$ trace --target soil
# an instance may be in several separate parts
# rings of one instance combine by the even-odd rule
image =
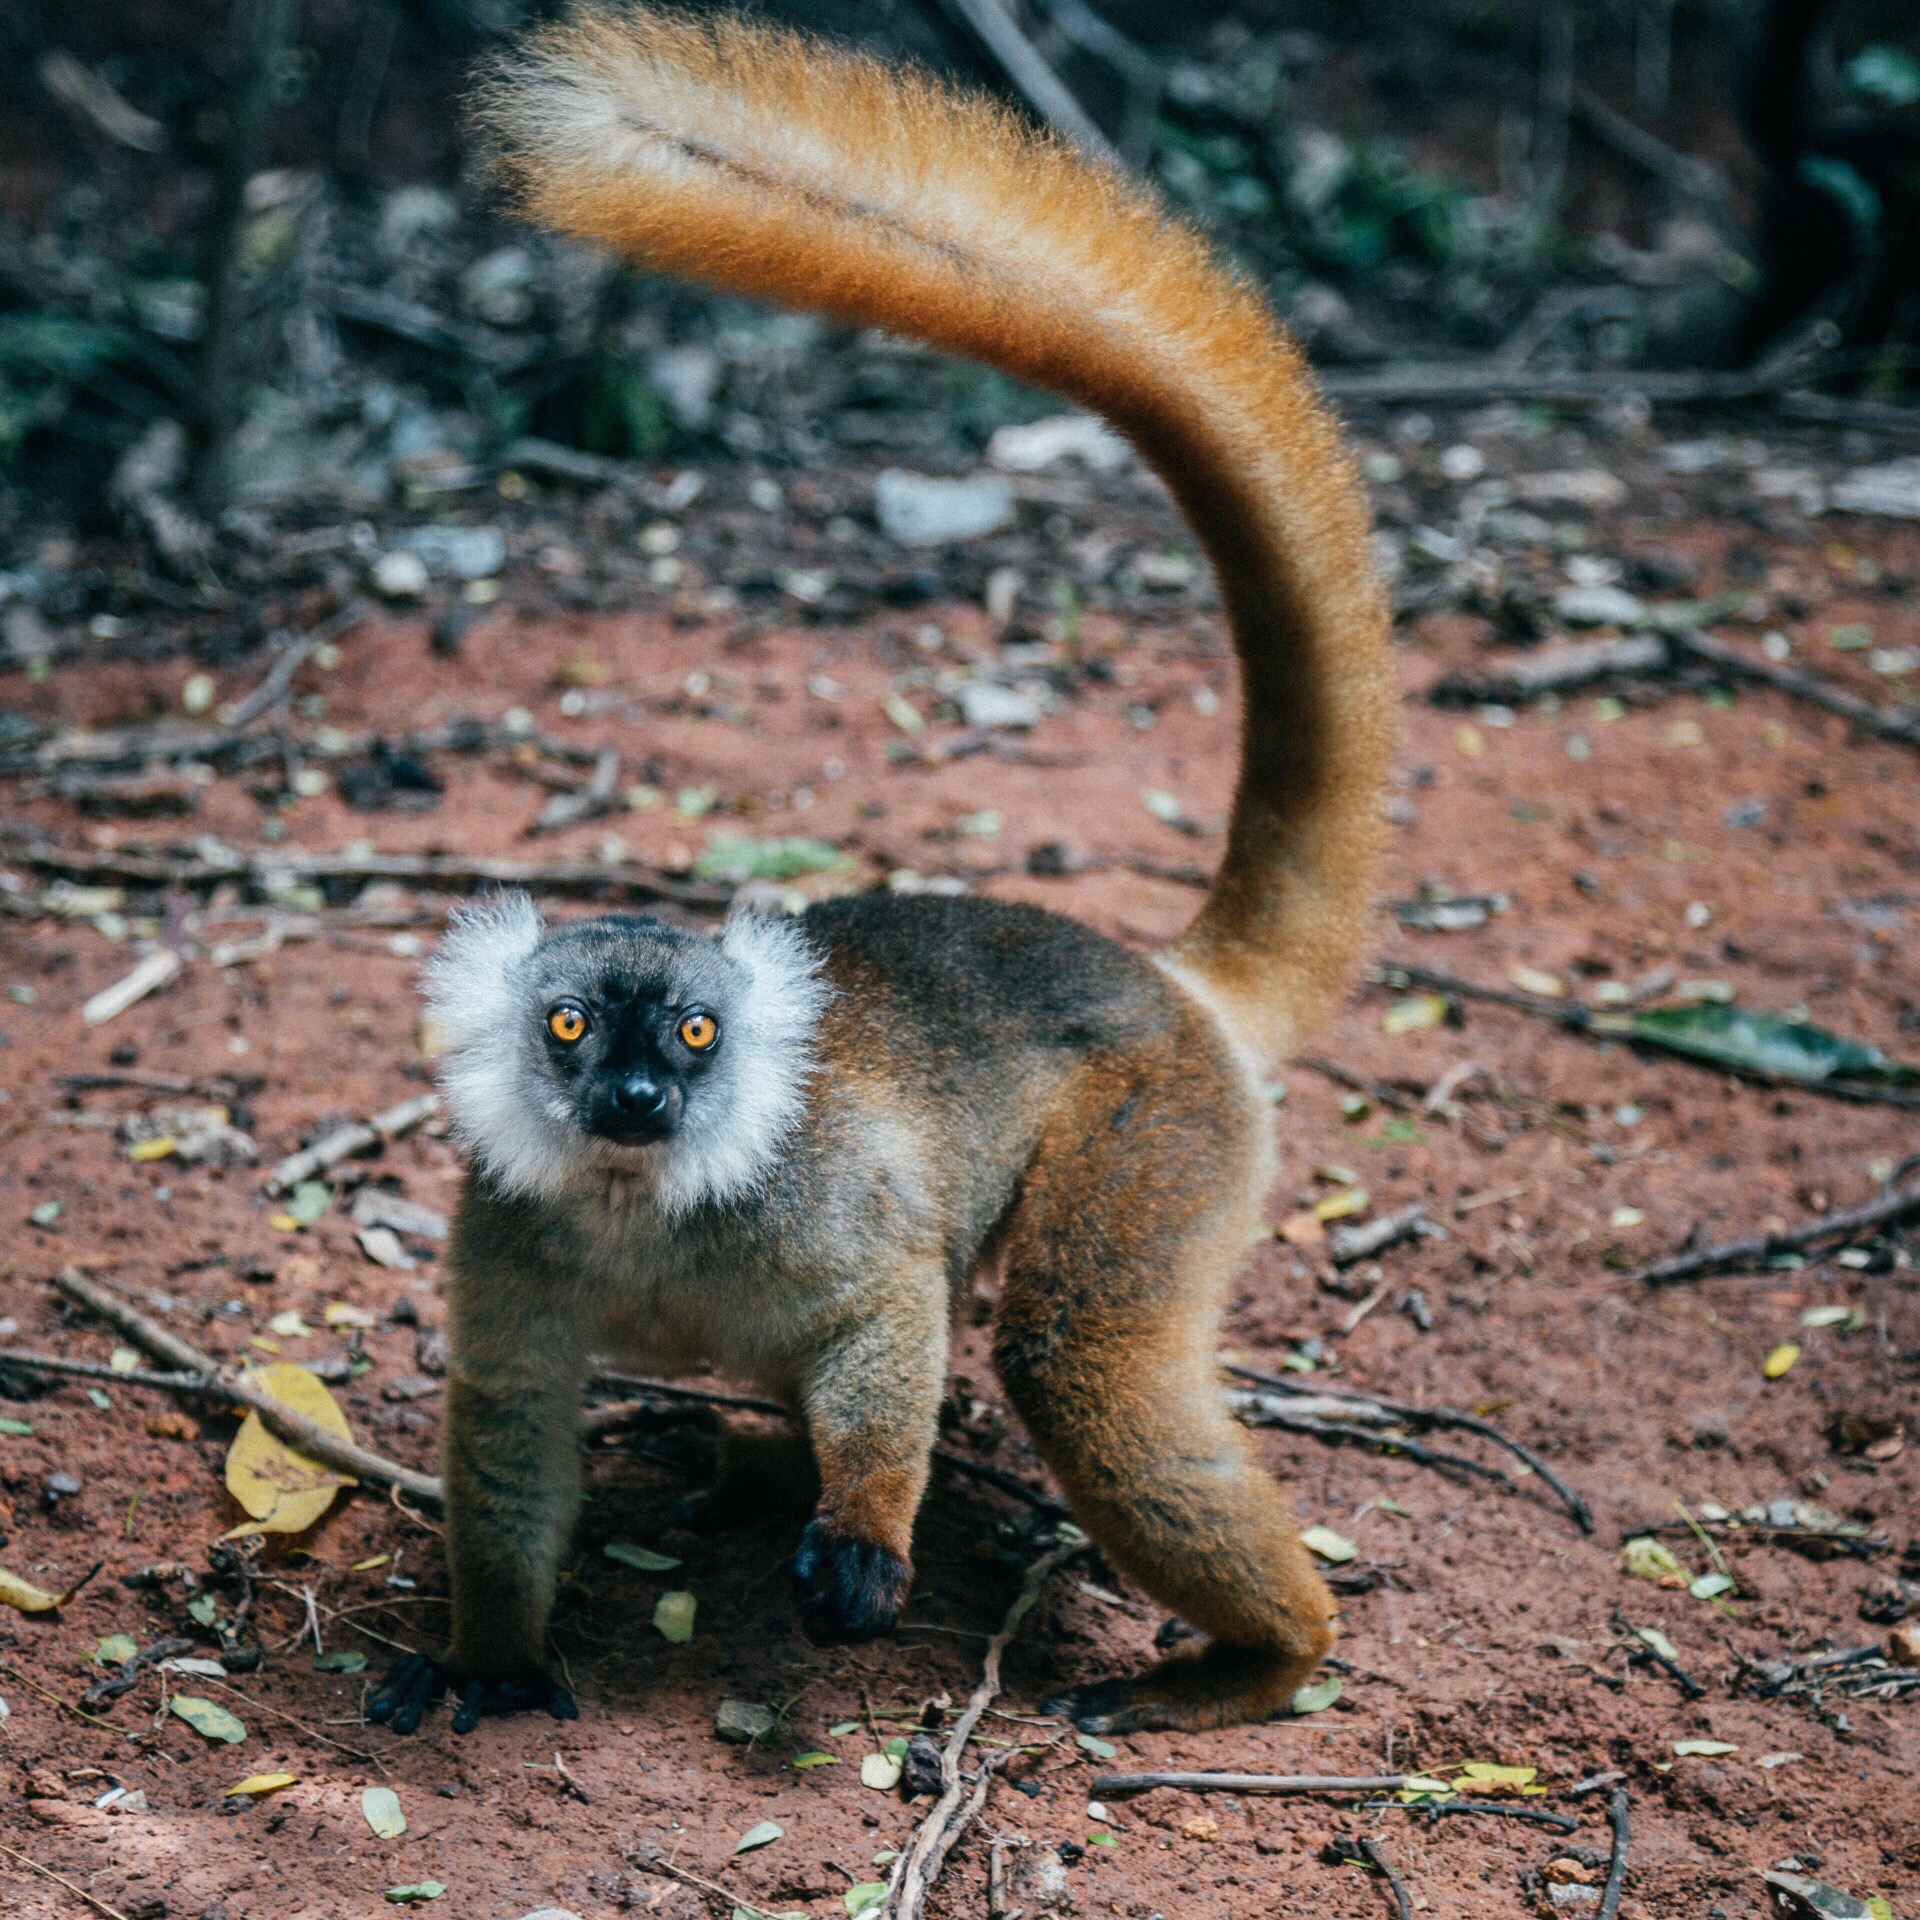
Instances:
[[[1749,1084],[1470,1001],[1432,1030],[1388,1033],[1389,990],[1361,985],[1311,1044],[1353,1074],[1421,1091],[1468,1064],[1463,1121],[1343,1109],[1344,1089],[1297,1062],[1280,1076],[1278,1224],[1355,1176],[1377,1213],[1422,1200],[1445,1235],[1393,1248],[1338,1281],[1318,1250],[1275,1239],[1235,1292],[1225,1345],[1269,1370],[1314,1341],[1329,1384],[1488,1412],[1592,1500],[1590,1538],[1533,1479],[1505,1487],[1298,1435],[1261,1436],[1300,1520],[1351,1537],[1373,1586],[1342,1599],[1342,1696],[1330,1710],[1255,1727],[1121,1739],[1111,1762],[1051,1722],[989,1721],[1034,1740],[949,1863],[934,1912],[983,1915],[988,1839],[1024,1835],[1014,1904],[1182,1920],[1389,1912],[1388,1889],[1322,1854],[1334,1835],[1373,1835],[1422,1914],[1480,1919],[1536,1911],[1550,1860],[1605,1864],[1605,1795],[1569,1789],[1617,1769],[1633,1796],[1624,1915],[1758,1920],[1777,1862],[1906,1911],[1920,1898],[1919,1700],[1758,1698],[1743,1664],[1878,1642],[1859,1605],[1911,1539],[1920,1475],[1913,1445],[1876,1460],[1836,1451],[1824,1431],[1842,1410],[1913,1422],[1920,1300],[1907,1250],[1882,1242],[1871,1265],[1741,1274],[1655,1293],[1629,1274],[1697,1233],[1723,1240],[1866,1199],[1915,1142],[1911,1113]],[[443,1712],[408,1740],[361,1722],[364,1693],[397,1646],[433,1645],[445,1622],[437,1528],[362,1489],[299,1540],[265,1545],[254,1625],[266,1663],[223,1682],[165,1677],[238,1713],[245,1743],[215,1746],[167,1711],[153,1673],[93,1721],[73,1715],[102,1635],[196,1637],[181,1583],[136,1590],[122,1576],[174,1559],[207,1578],[206,1547],[239,1517],[221,1483],[233,1422],[138,1390],[64,1382],[4,1409],[34,1431],[0,1437],[5,1565],[55,1588],[105,1567],[59,1614],[0,1619],[0,1877],[9,1914],[301,1920],[380,1912],[387,1888],[437,1879],[448,1916],[700,1914],[709,1900],[639,1864],[650,1846],[754,1906],[826,1917],[919,1816],[858,1778],[876,1715],[964,1697],[1033,1549],[1028,1511],[992,1489],[940,1475],[922,1518],[909,1620],[886,1644],[823,1652],[800,1637],[784,1581],[790,1519],[711,1539],[670,1528],[707,1445],[696,1425],[599,1447],[555,1636],[582,1718],[510,1718],[455,1738]],[[329,792],[264,807],[242,776],[212,779],[186,822],[101,821],[16,785],[10,816],[79,844],[220,841],[588,858],[614,832],[634,857],[684,868],[715,829],[836,841],[852,865],[802,888],[876,884],[903,868],[1063,910],[1141,947],[1176,933],[1199,892],[1119,863],[1205,868],[1230,794],[1235,720],[1230,661],[1203,589],[1089,616],[1054,709],[1033,730],[931,765],[926,745],[957,740],[936,677],[995,650],[986,612],[948,580],[907,613],[870,603],[839,621],[704,611],[697,580],[626,611],[556,606],[566,569],[518,519],[506,589],[448,658],[429,648],[426,617],[377,616],[297,681],[299,728],[399,731],[525,707],[546,737],[612,747],[668,800],[531,841],[538,754],[437,755],[431,809],[360,814]],[[224,1356],[265,1337],[303,1361],[342,1347],[326,1305],[368,1308],[367,1371],[336,1392],[365,1442],[421,1467],[433,1461],[440,1394],[413,1324],[439,1318],[435,1243],[412,1238],[409,1272],[364,1257],[340,1199],[315,1225],[277,1230],[263,1169],[334,1122],[386,1108],[426,1087],[414,973],[445,901],[407,894],[333,907],[250,965],[190,960],[178,981],[97,1029],[78,1010],[134,959],[85,920],[40,915],[24,868],[19,914],[0,923],[5,1343],[105,1360],[116,1341],[47,1285],[72,1262]],[[1638,686],[1510,713],[1445,711],[1419,697],[1442,673],[1474,668],[1491,627],[1456,602],[1402,624],[1406,714],[1383,899],[1407,900],[1427,881],[1511,903],[1477,931],[1414,933],[1382,911],[1376,951],[1502,986],[1516,966],[1552,972],[1581,994],[1664,967],[1898,1051],[1913,1051],[1920,826],[1911,753],[1771,693]],[[1723,502],[1715,475],[1677,487],[1631,434],[1607,452],[1637,496],[1590,544],[1688,560],[1699,592],[1764,581],[1777,621],[1825,673],[1886,692],[1830,632],[1865,621],[1881,648],[1919,643],[1920,532]],[[1089,1780],[1101,1767],[1351,1773],[1481,1760],[1531,1767],[1579,1832],[1302,1800],[1151,1792],[1089,1816]],[[1623,1533],[1691,1510],[1808,1497],[1891,1536],[1873,1561],[1730,1545],[1736,1592],[1717,1604],[1627,1577],[1615,1563]],[[1057,1574],[1008,1659],[1006,1708],[1029,1715],[1047,1691],[1147,1661],[1161,1614],[1096,1563]],[[109,1071],[240,1078],[257,1167],[136,1163],[102,1117],[173,1103],[137,1088],[67,1093],[57,1075]],[[0,681],[0,705],[74,724],[175,712],[191,662],[148,647]],[[947,1445],[1040,1485],[969,1314],[956,1336]],[[344,1172],[444,1213],[461,1177],[452,1145],[429,1127]],[[1117,483],[1071,507],[1177,537],[1157,498]],[[1660,1628],[1704,1695],[1623,1657],[1622,1626]],[[726,1698],[780,1708],[778,1731],[748,1749],[715,1738]],[[788,538],[729,533],[724,485],[681,515],[690,545]],[[666,1587],[697,1597],[692,1641],[671,1646],[650,1623]],[[409,1830],[380,1840],[361,1815],[365,1786],[396,1789]],[[622,1539],[680,1557],[671,1576],[635,1572],[600,1551]],[[316,1672],[308,1595],[326,1648],[369,1654],[366,1673]],[[243,1774],[298,1776],[257,1804],[222,1799]],[[208,941],[257,931],[261,909],[234,902]],[[1190,832],[1150,814],[1142,790],[1174,794]],[[674,795],[715,786],[715,812],[678,818]],[[263,670],[243,659],[216,674],[230,700]],[[1801,1323],[1824,1304],[1858,1306],[1858,1326]],[[144,1793],[144,1812],[95,1809],[114,1786]],[[926,722],[909,735],[882,711],[891,692]],[[767,1820],[782,1836],[736,1856],[739,1836]],[[1785,1341],[1803,1350],[1778,1379],[1761,1362]],[[318,1332],[269,1335],[288,1308]]]

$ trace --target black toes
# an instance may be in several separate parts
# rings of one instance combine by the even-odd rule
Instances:
[[[818,1645],[870,1640],[892,1630],[904,1606],[912,1574],[909,1564],[878,1543],[836,1529],[831,1523],[818,1517],[808,1524],[793,1563],[793,1580],[804,1632]]]
[[[445,1681],[438,1663],[426,1655],[409,1655],[391,1669],[379,1690],[369,1700],[365,1714],[370,1721],[388,1723],[396,1734],[406,1735],[415,1731],[436,1697],[444,1690]]]
[[[473,1678],[456,1681],[440,1663],[424,1655],[410,1655],[395,1666],[366,1708],[368,1720],[388,1723],[396,1734],[410,1734],[417,1729],[428,1710],[442,1694],[457,1686],[457,1703],[452,1722],[454,1733],[472,1733],[482,1717],[540,1708],[556,1719],[578,1719],[578,1708],[567,1688],[536,1670],[523,1679],[496,1682]]]

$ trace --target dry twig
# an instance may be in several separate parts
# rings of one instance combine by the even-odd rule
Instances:
[[[1802,1227],[1697,1249],[1671,1257],[1630,1276],[1656,1287],[1687,1281],[1735,1266],[1762,1268],[1770,1257],[1781,1253],[1805,1251],[1832,1240],[1822,1256],[1839,1250],[1872,1230],[1920,1216],[1920,1184],[1849,1209],[1832,1212]]]
[[[1104,160],[1120,170],[1125,164],[1073,94],[1030,41],[1003,0],[944,0],[944,4],[972,30],[1035,111],[1070,142],[1096,161]]]
[[[1612,1850],[1608,1874],[1595,1920],[1614,1920],[1620,1904],[1629,1852],[1629,1798],[1625,1786],[1615,1786],[1610,1795],[1609,1820],[1613,1835]]]
[[[0,1843],[0,1852],[31,1871],[66,1888],[110,1920],[128,1920],[126,1915],[73,1881],[33,1860],[10,1846]]]
[[[268,1194],[278,1195],[349,1158],[399,1138],[433,1117],[439,1111],[440,1101],[436,1094],[419,1095],[369,1118],[334,1130],[322,1139],[284,1159],[274,1167],[264,1184]]]
[[[1395,1904],[1398,1920],[1412,1920],[1413,1910],[1407,1891],[1399,1875],[1372,1840],[1362,1837],[1355,1839],[1352,1843],[1365,1860],[1387,1880]]]
[[[216,1361],[71,1266],[57,1274],[54,1283],[63,1294],[110,1322],[137,1344],[175,1368],[198,1376],[201,1392],[246,1406],[259,1414],[264,1424],[284,1441],[316,1461],[357,1478],[394,1488],[425,1504],[437,1507],[443,1502],[440,1478],[403,1466],[324,1429],[289,1409],[242,1371],[228,1374]]]
[[[1421,1427],[1472,1432],[1507,1450],[1524,1463],[1561,1500],[1583,1533],[1593,1531],[1592,1513],[1585,1498],[1559,1478],[1537,1454],[1482,1417],[1453,1409],[1392,1401],[1370,1395],[1304,1384],[1297,1380],[1265,1373],[1236,1363],[1225,1363],[1227,1372],[1274,1392],[1303,1397],[1326,1397]]]
[[[1085,1537],[1076,1537],[1049,1550],[1031,1564],[1015,1599],[984,1653],[982,1677],[953,1727],[941,1756],[943,1790],[892,1868],[880,1920],[920,1920],[930,1890],[956,1840],[984,1802],[996,1760],[984,1760],[969,1788],[960,1771],[960,1760],[978,1722],[999,1692],[1001,1660],[1053,1571],[1087,1547]]]
[[[1699,632],[1675,632],[1667,637],[1676,654],[1688,656],[1738,676],[1779,690],[1844,718],[1862,731],[1914,748],[1920,748],[1920,724],[1909,711],[1895,706],[1879,707],[1816,676],[1787,667],[1755,659],[1717,639]]]

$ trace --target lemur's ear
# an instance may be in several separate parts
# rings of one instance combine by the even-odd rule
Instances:
[[[431,1011],[454,1041],[495,1031],[516,1007],[514,974],[537,946],[546,928],[528,894],[513,890],[458,909],[444,938],[423,972],[425,993]]]

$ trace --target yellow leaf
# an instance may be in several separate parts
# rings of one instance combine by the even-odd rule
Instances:
[[[268,1224],[276,1231],[289,1232],[298,1230],[301,1224],[292,1214],[283,1210],[269,1216]]]
[[[225,1790],[225,1797],[244,1795],[259,1797],[279,1790],[296,1782],[298,1776],[288,1771],[250,1775]]]
[[[155,1161],[171,1156],[177,1151],[177,1143],[172,1137],[163,1135],[135,1142],[129,1149],[129,1159],[136,1163]]]
[[[390,1555],[384,1551],[353,1563],[351,1571],[364,1571],[371,1570],[388,1563]]]
[[[1440,1027],[1447,1019],[1448,1003],[1439,993],[1408,994],[1393,1001],[1382,1017],[1382,1030],[1390,1035],[1397,1035]]]
[[[298,1533],[313,1525],[327,1510],[339,1486],[356,1484],[352,1477],[314,1462],[273,1435],[254,1411],[248,1413],[229,1451],[225,1471],[226,1486],[238,1504],[265,1532]],[[323,1383],[307,1369],[283,1362],[248,1372],[251,1380],[289,1408],[343,1439],[352,1439],[350,1425]]]
[[[46,1590],[4,1568],[0,1568],[0,1602],[25,1613],[37,1613],[53,1611],[65,1604],[85,1581],[57,1594]]]
[[[257,1349],[271,1353],[278,1353],[282,1350],[276,1340],[263,1335],[252,1335],[249,1341],[249,1345]]]
[[[1762,1368],[1763,1376],[1770,1380],[1778,1379],[1791,1369],[1800,1356],[1801,1350],[1796,1343],[1786,1342],[1777,1346],[1766,1356]]]
[[[1366,1211],[1369,1204],[1369,1195],[1365,1189],[1357,1186],[1348,1186],[1317,1201],[1312,1208],[1313,1215],[1322,1223],[1352,1216]]]
[[[1497,1793],[1511,1789],[1524,1792],[1531,1786],[1537,1775],[1536,1767],[1506,1766],[1493,1763],[1471,1762],[1461,1767],[1458,1785],[1471,1785],[1475,1790],[1485,1793]]]
[[[1516,987],[1540,997],[1558,998],[1565,995],[1566,989],[1561,979],[1552,973],[1526,965],[1516,965],[1511,968],[1509,977]]]

